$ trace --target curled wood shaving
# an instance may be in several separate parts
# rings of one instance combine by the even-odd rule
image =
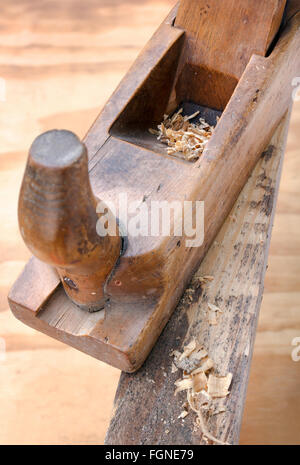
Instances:
[[[213,304],[209,303],[208,302],[208,306],[211,311],[218,312],[222,313],[222,310],[220,308]]]
[[[191,351],[190,352],[190,347],[188,350],[184,349],[184,351],[180,356],[176,358],[175,356],[174,361],[174,365],[175,363],[176,367],[182,370],[187,374],[191,373],[192,372],[197,368],[199,368],[199,364],[201,364],[201,360],[205,359],[205,363],[206,361],[208,353],[203,347],[194,346],[196,347]],[[184,353],[189,355],[182,356]]]
[[[202,347],[198,348],[196,349],[198,350],[195,350],[190,354],[189,359],[192,360],[199,361],[207,357],[208,355],[207,351]]]
[[[214,367],[214,363],[213,360],[208,357],[206,357],[197,368],[192,371],[192,375],[195,375],[202,372],[206,373]]]
[[[174,363],[172,363],[171,372],[172,373],[176,373],[174,372],[178,371],[178,369]]]
[[[214,416],[219,414],[222,413],[226,412],[226,408],[224,407],[220,407],[215,409],[210,410],[210,416]]]
[[[232,379],[232,375],[233,374],[229,373],[225,376],[223,377],[212,375],[211,373],[208,379],[208,394],[213,398],[219,398],[226,397],[229,393],[229,389]]]
[[[203,118],[199,118],[199,122],[195,124],[189,121],[197,116],[201,113],[198,111],[191,115],[187,116],[182,116],[183,108],[182,108],[172,116],[164,115],[164,120],[161,124],[157,126],[157,130],[150,128],[149,132],[157,137],[158,140],[168,145],[167,154],[183,158],[189,161],[195,161],[201,156],[207,143],[212,135],[214,127],[208,124]]]
[[[213,312],[218,312],[223,313],[221,309],[215,305],[213,304],[208,303],[208,305],[207,303],[209,309]]]
[[[177,387],[174,394],[175,396],[178,392],[182,392],[180,391],[191,389],[193,385],[192,379],[190,378],[185,378],[181,379],[178,379],[175,383],[175,384]]]
[[[214,361],[208,356],[208,352],[194,339],[185,346],[183,352],[173,351],[174,361],[174,365],[183,370],[182,378],[175,382],[176,389],[174,395],[182,391],[186,391],[187,395],[187,405],[184,411],[180,414],[178,418],[185,418],[188,413],[188,407],[197,414],[196,421],[196,425],[200,427],[204,439],[206,438],[218,444],[226,444],[213,436],[207,429],[204,418],[203,413],[208,416],[215,416],[227,410],[224,406],[219,406],[214,404],[215,400],[227,397],[229,393],[229,389],[232,379],[232,374],[229,373],[225,376],[219,376],[214,373]],[[216,306],[210,304],[212,309],[220,311]]]
[[[205,284],[214,280],[214,277],[212,276],[206,275],[208,276],[198,277],[198,278],[201,283]]]
[[[208,309],[209,307],[208,316],[208,320],[210,325],[216,325],[218,324],[219,314],[222,313],[223,313],[223,311],[215,305],[210,303],[208,303]]]
[[[180,415],[179,414],[178,419],[184,419],[189,413],[189,412],[185,410],[183,411],[182,411]]]
[[[171,350],[170,356],[172,356],[176,358],[180,357],[181,353],[177,350],[173,350],[172,352]]]
[[[228,445],[228,444],[215,438],[208,430],[205,423],[203,415],[201,409],[200,409],[195,406],[194,399],[192,393],[188,390],[187,398],[190,406],[193,411],[197,414],[196,423],[201,429],[203,436],[217,444],[222,445]]]
[[[192,388],[193,392],[198,393],[207,388],[207,384],[208,380],[206,374],[203,372],[199,372],[194,375],[192,379]]]
[[[184,350],[182,354],[180,355],[178,360],[180,361],[184,359],[185,358],[189,357],[196,348],[197,346],[196,340],[194,338],[189,344],[184,347]]]
[[[209,325],[214,326],[216,326],[218,324],[218,320],[216,312],[209,311],[208,314],[208,321]]]
[[[186,290],[180,302],[181,307],[182,306],[189,305],[191,301],[192,302],[195,303],[199,298],[199,293],[198,291],[203,289],[203,287],[207,285],[209,283],[214,280],[214,277],[209,275],[205,276],[200,276],[194,275],[191,281],[189,286]]]
[[[197,404],[205,410],[209,410],[211,407],[212,399],[205,389],[204,389],[198,393],[197,398]]]

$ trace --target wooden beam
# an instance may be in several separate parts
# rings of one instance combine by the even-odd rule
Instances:
[[[288,112],[276,130],[269,145],[260,158],[252,174],[197,272],[196,276],[213,275],[214,281],[202,288],[200,284],[190,287],[194,291],[187,291],[143,367],[135,374],[122,374],[120,380],[115,400],[114,409],[105,444],[122,444],[126,445],[141,444],[186,444],[205,444],[200,428],[195,428],[195,415],[192,411],[184,420],[178,418],[182,410],[182,405],[186,399],[186,393],[181,392],[174,398],[174,383],[180,376],[180,372],[171,373],[172,359],[170,352],[176,349],[180,350],[194,338],[207,349],[209,355],[215,362],[218,370],[224,373],[231,372],[233,376],[231,391],[228,397],[221,400],[227,411],[207,419],[207,428],[214,437],[231,444],[238,443],[257,323],[262,296],[271,234],[290,113]],[[206,311],[208,302],[215,304],[223,311],[217,325],[209,325]],[[187,297],[190,292],[191,300]]]

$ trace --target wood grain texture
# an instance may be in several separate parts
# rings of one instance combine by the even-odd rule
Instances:
[[[186,31],[187,39],[187,46],[188,63],[203,66],[211,70],[215,70],[239,79],[253,54],[265,56],[271,43],[279,29],[286,3],[286,0],[277,0],[263,1],[258,3],[251,0],[225,0],[221,3],[217,0],[181,0],[175,24]]]
[[[27,310],[26,306],[14,298],[17,282],[9,296],[9,302],[12,310],[18,319],[93,356],[127,372],[136,371],[143,363],[173,311],[193,272],[203,258],[276,127],[291,103],[289,85],[298,69],[297,52],[300,46],[299,15],[295,16],[284,29],[276,46],[269,58],[253,55],[239,83],[200,158],[194,163],[185,162],[155,151],[143,144],[144,133],[149,135],[148,128],[162,119],[165,112],[182,45],[183,32],[171,25],[176,14],[173,10],[154,35],[99,116],[98,121],[91,129],[92,139],[100,149],[94,154],[94,144],[88,145],[91,178],[94,194],[104,202],[118,205],[120,193],[126,193],[129,202],[134,201],[149,208],[152,201],[185,202],[203,201],[205,205],[204,240],[195,247],[184,230],[179,236],[147,233],[137,236],[128,231],[127,248],[118,261],[104,287],[105,319],[91,319],[87,333],[73,331],[73,319],[87,320],[78,314],[78,309],[58,290],[44,306],[40,315]],[[142,143],[129,143],[115,126],[131,133],[140,130]],[[95,129],[100,121],[102,128],[100,135]],[[52,314],[56,306],[58,317],[53,319]],[[28,284],[35,290],[35,281]],[[174,215],[171,222],[180,221]],[[153,135],[153,145],[158,145]],[[86,141],[92,140],[88,134]]]
[[[6,340],[6,361],[0,361],[0,443],[53,444],[102,444],[107,427],[115,389],[119,378],[119,371],[79,352],[18,322],[8,310],[7,293],[30,256],[18,231],[17,218],[17,201],[28,150],[33,139],[41,132],[57,127],[66,127],[82,137],[137,55],[174,3],[174,0],[147,1],[143,0],[86,0],[83,16],[80,0],[51,0],[40,3],[30,0],[3,3],[0,20],[0,75],[7,80],[7,102],[0,102],[0,179],[1,183],[0,212],[0,336]],[[300,163],[299,140],[300,116],[300,102],[295,102],[292,116],[272,238],[263,299],[255,346],[240,443],[245,444],[262,443],[275,444],[299,443],[300,417],[298,396],[300,387],[299,364],[291,361],[291,339],[300,335],[299,278],[300,247],[298,230],[300,226],[299,181]],[[274,382],[277,388],[274,394]]]
[[[176,86],[176,91],[180,96],[187,92],[191,101],[220,110],[224,109],[234,90],[252,55],[265,56],[269,47],[278,31],[282,20],[286,0],[276,0],[257,2],[250,0],[223,0],[220,4],[219,0],[181,0],[175,24],[186,31],[186,39],[182,62],[178,72],[178,82]],[[197,80],[202,85],[196,85]]]
[[[229,372],[233,374],[233,380],[229,396],[217,405],[226,407],[226,412],[212,418],[208,424],[208,431],[220,440],[232,444],[238,444],[251,359],[263,289],[269,247],[289,120],[289,113],[283,120],[254,170],[235,205],[198,270],[196,276],[212,275],[215,280],[207,287],[202,287],[199,283],[195,286],[191,285],[191,301],[187,298],[183,298],[146,362],[136,375],[122,374],[116,396],[112,420],[106,439],[106,444],[205,444],[202,438],[201,430],[195,428],[195,417],[192,411],[184,420],[178,419],[186,398],[186,393],[180,393],[174,398],[174,382],[180,377],[179,372],[171,373],[172,358],[170,354],[172,350],[180,350],[194,338],[207,349],[210,357],[215,361],[218,372],[224,375]],[[217,326],[210,325],[207,319],[207,303],[213,303],[223,311]]]
[[[87,0],[82,10],[82,0],[49,1],[40,3],[32,0],[19,0],[13,3],[7,2],[2,5],[1,18],[0,76],[6,80],[7,97],[5,102],[0,101],[0,165],[1,191],[0,268],[1,283],[0,322],[0,337],[6,340],[6,361],[0,361],[0,402],[1,406],[0,429],[0,444],[13,443],[92,444],[103,443],[119,374],[118,370],[78,352],[19,323],[8,313],[7,292],[31,256],[18,232],[17,219],[18,196],[30,143],[38,134],[54,127],[70,129],[83,138],[97,115],[157,26],[173,5],[175,1],[103,0]],[[28,300],[32,302],[31,289],[27,287]],[[59,414],[53,415],[54,408],[58,410]]]

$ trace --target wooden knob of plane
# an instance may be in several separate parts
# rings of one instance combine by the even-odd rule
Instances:
[[[20,193],[18,210],[20,231],[25,242],[35,256],[53,266],[57,269],[66,292],[72,301],[83,309],[93,312],[101,309],[104,305],[104,285],[120,255],[121,239],[116,228],[117,235],[99,236],[95,227],[100,216],[96,213],[97,201],[92,192],[88,172],[87,151],[84,145],[73,132],[62,130],[53,130],[44,133],[37,137],[31,146]]]

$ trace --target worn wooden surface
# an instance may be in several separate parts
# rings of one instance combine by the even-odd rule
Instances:
[[[263,291],[264,279],[268,258],[268,252],[284,153],[289,120],[289,114],[283,120],[263,154],[225,223],[221,229],[200,267],[196,272],[196,276],[214,276],[212,284],[203,286],[197,281],[189,287],[179,305],[144,365],[135,376],[122,374],[116,396],[111,424],[106,439],[106,444],[206,444],[202,439],[201,429],[195,427],[195,416],[192,410],[184,420],[178,419],[186,399],[186,392],[180,393],[174,398],[174,383],[180,376],[180,371],[172,373],[172,358],[169,354],[175,349],[181,351],[192,339],[196,339],[208,352],[210,358],[215,362],[217,372],[223,376],[230,372],[233,378],[229,396],[218,403],[218,407],[225,407],[227,411],[208,420],[207,429],[218,440],[231,444],[238,444],[257,323]],[[223,311],[216,326],[208,322],[207,303],[216,305]]]
[[[38,4],[31,0],[3,3],[0,21],[1,27],[0,75],[7,79],[8,101],[0,103],[1,177],[0,285],[0,336],[5,338],[7,348],[6,361],[0,363],[0,443],[102,443],[108,423],[114,391],[118,378],[118,371],[33,330],[19,323],[9,312],[6,297],[9,289],[30,256],[18,232],[16,213],[18,192],[29,147],[33,139],[41,132],[54,127],[66,127],[83,137],[89,126],[134,59],[173,4],[173,1],[86,1],[83,16],[80,1],[50,1]],[[241,438],[241,443],[299,443],[299,365],[291,360],[291,340],[300,334],[299,292],[300,286],[299,275],[299,143],[300,107],[297,101],[293,111],[277,211],[271,245],[269,265],[252,366]],[[278,387],[274,394],[274,379]]]
[[[187,51],[189,58],[188,62],[195,65],[202,65],[213,71],[218,71],[232,76],[239,79],[253,53],[265,56],[272,41],[278,31],[286,4],[286,0],[272,0],[268,2],[261,2],[259,8],[252,0],[224,0],[221,5],[217,0],[182,0],[180,4],[176,18],[175,25],[186,30],[188,40]]]
[[[190,100],[220,110],[224,109],[247,64],[253,54],[265,56],[270,45],[279,29],[285,6],[287,0],[274,0],[263,2],[259,5],[251,0],[223,0],[220,4],[219,0],[182,0],[180,4],[175,24],[186,30],[186,40],[184,54],[189,58],[182,60],[178,76],[177,91],[183,94],[188,92]],[[200,81],[202,85],[196,85],[196,80]]]
[[[86,139],[90,162],[90,175],[94,194],[105,202],[113,202],[117,207],[120,194],[126,194],[129,203],[133,201],[150,209],[153,201],[167,202],[203,201],[205,205],[204,238],[200,245],[194,246],[190,243],[199,241],[198,237],[189,237],[184,229],[179,238],[174,235],[154,235],[150,232],[136,236],[128,229],[127,246],[103,286],[104,318],[91,316],[90,320],[58,289],[51,292],[49,301],[34,308],[27,308],[19,292],[18,280],[9,295],[10,306],[16,317],[26,324],[127,372],[136,371],[143,363],[173,311],[194,270],[198,266],[241,190],[272,133],[292,101],[289,85],[300,66],[297,56],[300,45],[300,14],[295,16],[284,29],[270,57],[253,55],[200,158],[192,163],[169,156],[163,151],[159,155],[151,146],[140,148],[149,128],[162,120],[166,110],[177,66],[184,32],[172,26],[175,15],[174,9],[151,39],[100,114],[97,123],[93,125]],[[143,128],[140,144],[127,143],[117,129],[111,130],[112,125],[130,133]],[[27,267],[20,279],[22,287],[27,278],[33,292],[42,293],[35,287],[39,284]],[[182,221],[177,212],[171,223]],[[188,59],[184,48],[180,60]],[[96,128],[101,124],[103,132],[98,135]],[[99,275],[107,276],[107,270],[101,269]],[[70,278],[76,283],[76,272]],[[94,155],[94,146],[101,147]],[[202,86],[201,80],[192,84]],[[106,127],[106,141],[102,137]],[[153,146],[158,144],[153,135]],[[78,323],[74,332],[74,320]],[[115,263],[115,255],[110,262]]]

